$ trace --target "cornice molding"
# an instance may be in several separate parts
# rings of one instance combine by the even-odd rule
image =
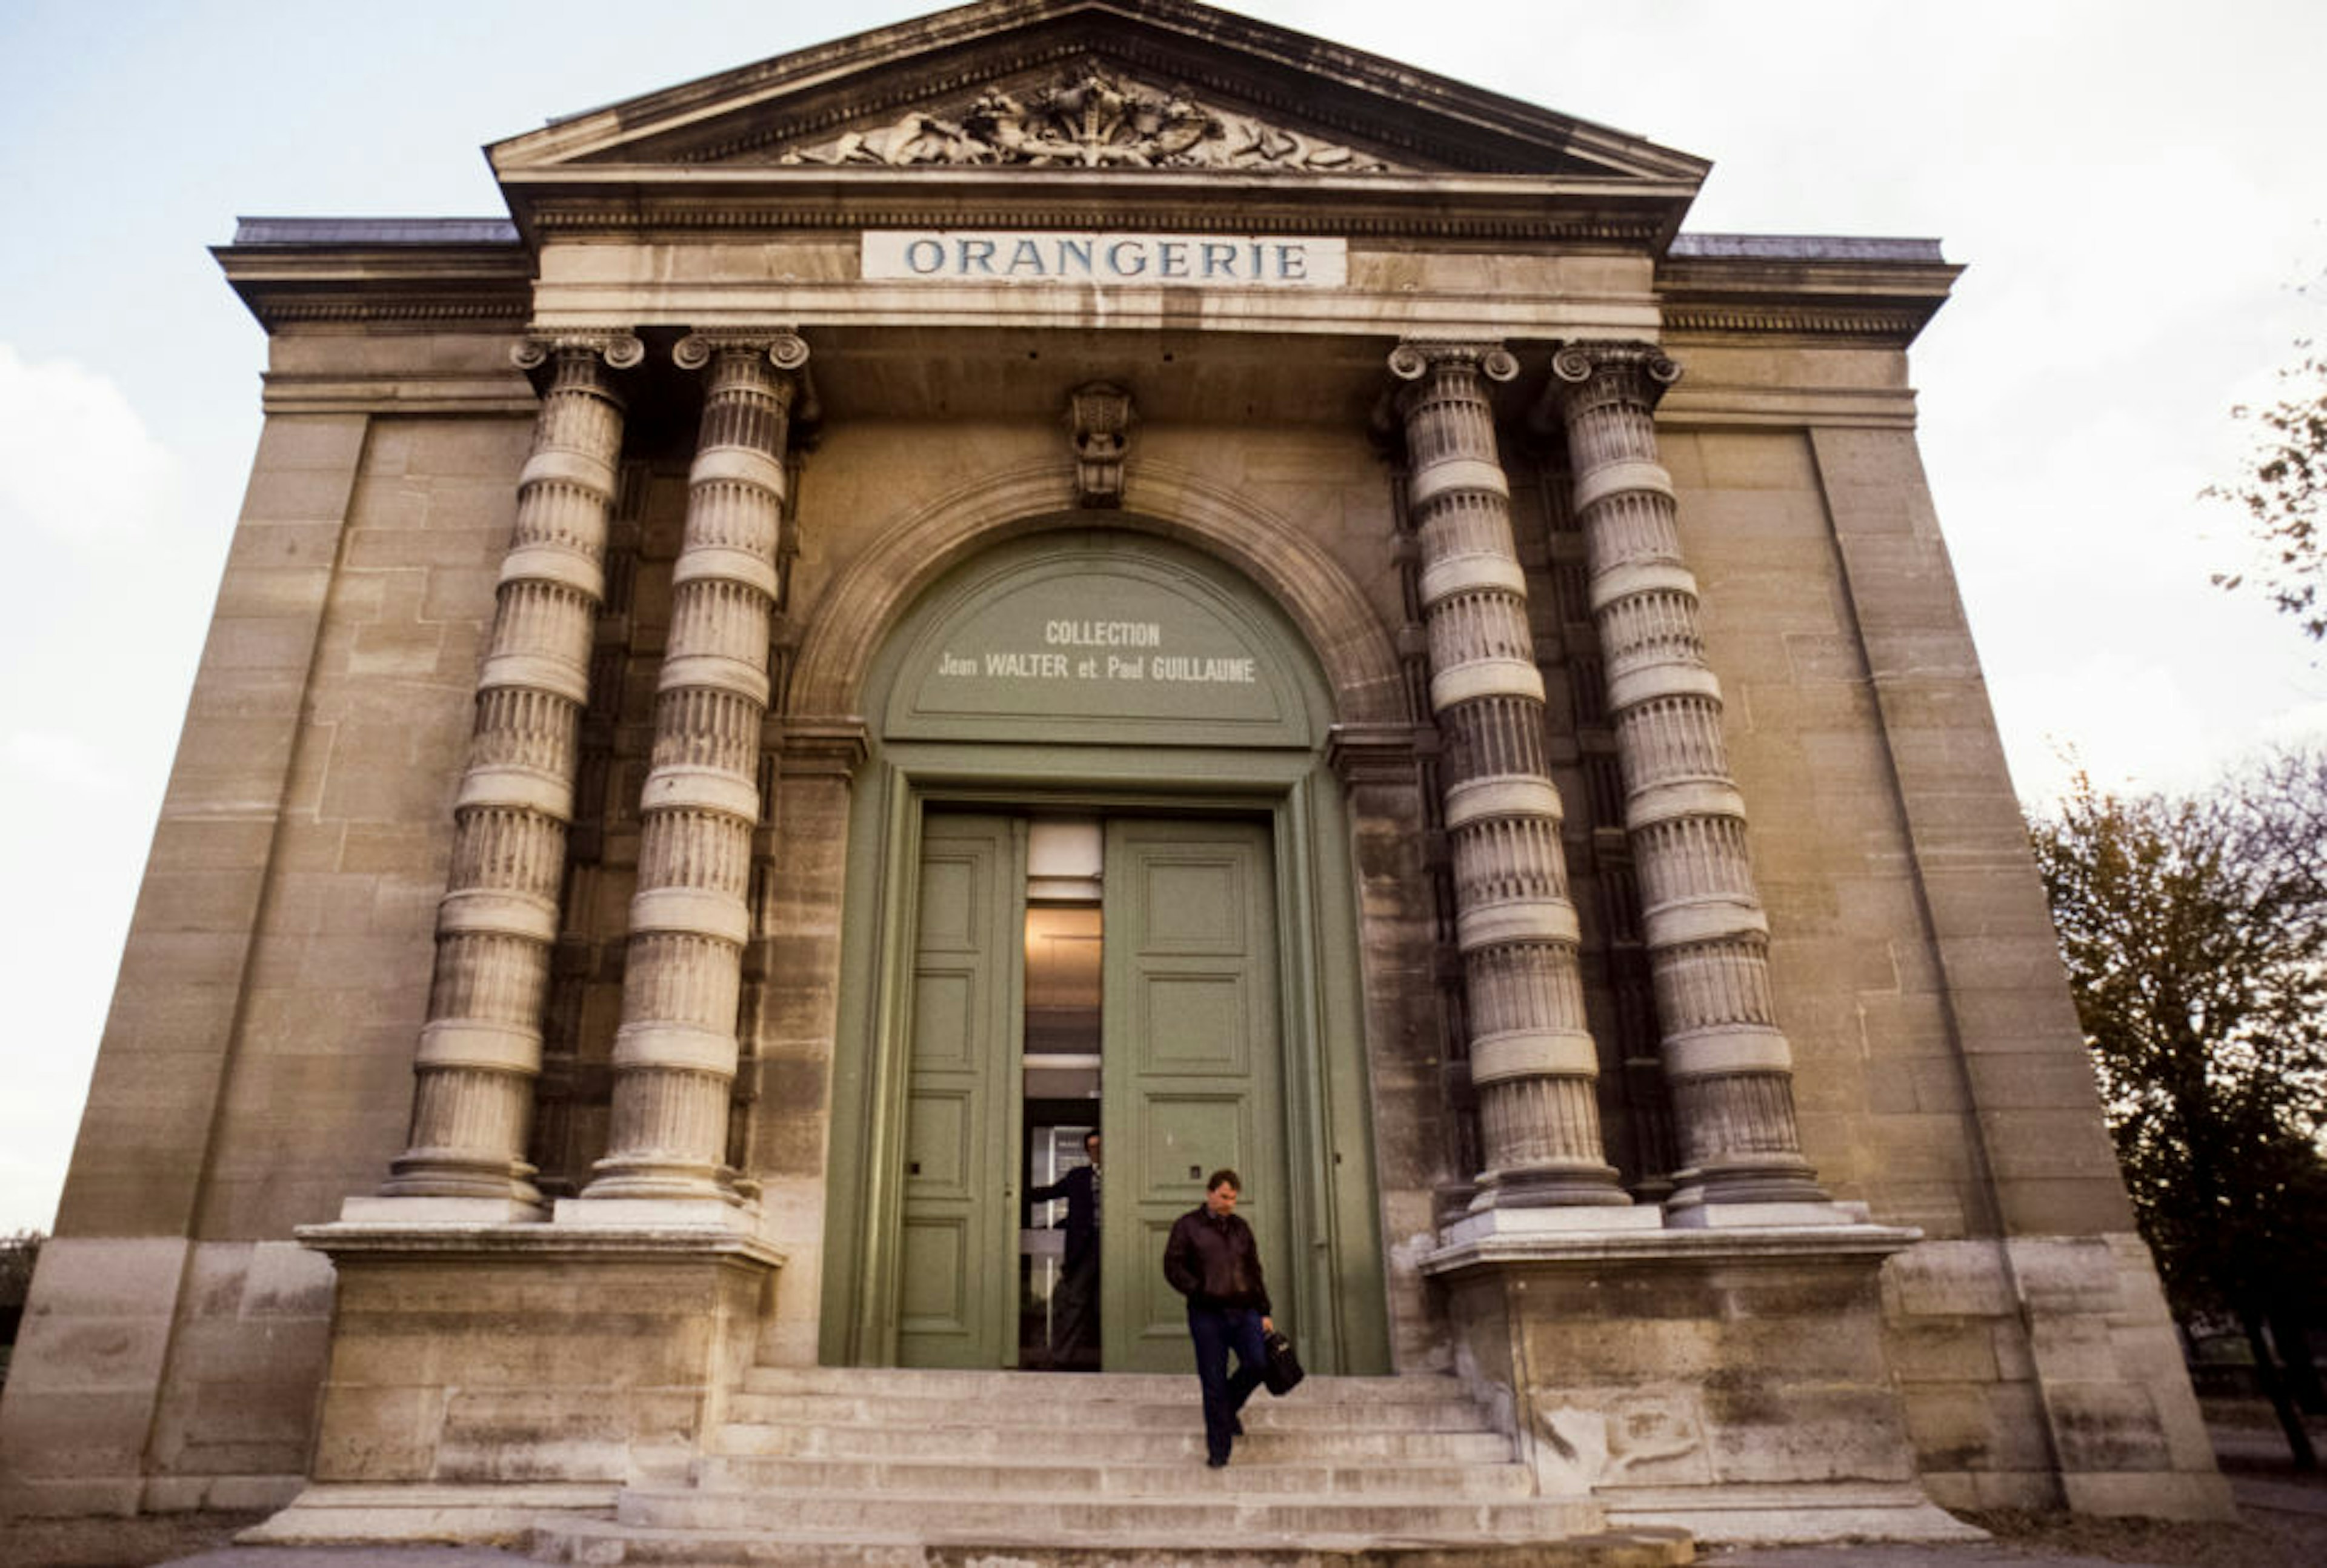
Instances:
[[[1860,311],[1817,306],[1696,304],[1673,302],[1663,312],[1667,333],[1696,336],[1798,336],[1861,340],[1903,345],[1913,340],[1930,317],[1932,311]]]
[[[1962,267],[1944,261],[1936,240],[1713,235],[1684,237],[1658,266],[1657,285],[1668,332],[1701,338],[1794,338],[1830,341],[1846,341],[1903,348],[1916,337],[1947,299]]]
[[[531,313],[534,268],[531,254],[513,238],[446,243],[426,238],[403,243],[369,231],[353,239],[338,238],[348,227],[336,220],[318,220],[306,230],[318,238],[277,238],[212,247],[212,252],[232,288],[266,330],[304,325],[358,325],[422,330],[451,326],[510,332],[523,327]],[[299,220],[268,220],[290,234]],[[253,220],[246,220],[238,236],[251,232]],[[428,226],[416,223],[409,231],[423,234]]]

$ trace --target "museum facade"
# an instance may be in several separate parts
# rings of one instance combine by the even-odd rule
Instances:
[[[72,1169],[0,1415],[7,1504],[54,1513],[288,1504],[282,1535],[487,1533],[706,1480],[753,1400],[849,1384],[1024,1402],[1037,1367],[1058,1398],[1126,1396],[1189,1366],[1185,1324],[1155,1260],[1214,1168],[1238,1170],[1277,1307],[1330,1402],[1453,1390],[1501,1446],[1492,1467],[1570,1522],[1801,1535],[1943,1532],[1936,1504],[2220,1516],[2228,1506],[2114,1160],[1918,455],[1907,351],[1957,275],[1934,242],[1685,233],[1701,159],[1185,0],[1034,0],[966,5],[554,122],[490,148],[507,220],[246,219],[218,259],[268,336],[264,429],[136,915]],[[1058,1240],[1023,1195],[1068,1171],[1103,1132],[1095,1333],[1061,1349]],[[805,1517],[813,1477],[763,1486],[761,1525]]]

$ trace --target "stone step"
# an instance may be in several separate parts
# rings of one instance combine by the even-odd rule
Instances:
[[[994,1423],[939,1428],[924,1424],[771,1423],[727,1424],[715,1436],[714,1451],[723,1455],[877,1460],[922,1456],[940,1442],[944,1453],[967,1461],[1013,1460],[1033,1463],[1080,1460],[1101,1462],[1201,1459],[1205,1451],[1199,1411],[1191,1404],[1184,1407],[1176,1430],[1023,1425]],[[1391,1431],[1280,1427],[1257,1411],[1249,1411],[1248,1436],[1238,1444],[1238,1458],[1264,1463],[1366,1460],[1492,1465],[1512,1459],[1510,1441],[1500,1433],[1476,1430]]]
[[[616,1519],[623,1526],[689,1531],[890,1532],[926,1540],[983,1541],[997,1535],[1037,1542],[1083,1535],[1110,1541],[1313,1544],[1319,1537],[1437,1543],[1556,1541],[1604,1529],[1603,1511],[1589,1500],[1451,1500],[1443,1497],[1377,1495],[1356,1498],[1239,1491],[1223,1484],[1215,1496],[1101,1498],[1036,1493],[1005,1497],[920,1496],[879,1491],[736,1492],[636,1486],[625,1489],[617,1500]],[[1195,1470],[1201,1479],[1226,1482],[1237,1474],[1234,1466],[1224,1471]]]
[[[1525,1543],[1468,1540],[1433,1542],[1409,1535],[1389,1542],[1335,1535],[1294,1542],[1190,1535],[1183,1530],[1161,1538],[990,1532],[977,1536],[926,1541],[917,1533],[892,1529],[711,1531],[649,1528],[583,1519],[537,1528],[530,1543],[531,1554],[542,1562],[622,1568],[971,1568],[1000,1559],[1017,1568],[1677,1568],[1696,1561],[1686,1533],[1649,1528]]]
[[[1074,1429],[1180,1430],[1201,1419],[1197,1389],[1190,1377],[1167,1396],[1041,1399],[1020,1392],[1009,1398],[894,1396],[881,1393],[745,1392],[730,1397],[728,1422],[747,1424],[871,1423],[918,1428],[987,1427],[1005,1420],[1014,1426]],[[1306,1384],[1282,1401],[1258,1394],[1246,1408],[1246,1423],[1256,1430],[1373,1430],[1389,1432],[1477,1432],[1484,1425],[1476,1405],[1443,1385],[1435,1399],[1405,1398],[1357,1407],[1310,1398]]]
[[[743,1386],[751,1393],[887,1394],[902,1397],[1053,1402],[1119,1399],[1151,1401],[1184,1396],[1193,1385],[1193,1374],[1077,1374],[1011,1371],[759,1366],[748,1369]],[[1442,1373],[1375,1377],[1312,1376],[1302,1383],[1293,1398],[1332,1404],[1370,1404],[1442,1400],[1463,1395],[1458,1381]]]
[[[930,1453],[906,1461],[713,1455],[697,1462],[696,1481],[703,1492],[766,1489],[804,1496],[860,1491],[952,1498],[960,1496],[1154,1499],[1256,1496],[1322,1498],[1424,1498],[1438,1500],[1528,1498],[1534,1493],[1530,1474],[1512,1461],[1472,1466],[1388,1461],[1333,1464],[1263,1462],[1241,1450],[1226,1471],[1213,1472],[1193,1457],[1173,1462],[1069,1461],[1053,1463],[977,1461]]]

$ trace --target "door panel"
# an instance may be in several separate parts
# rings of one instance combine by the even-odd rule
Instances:
[[[1019,946],[1023,881],[1017,826],[1009,818],[930,814],[923,822],[912,973],[898,1313],[898,1360],[903,1366],[992,1367],[1014,1362],[1015,1187],[1018,1106],[1014,1079],[1019,1030]]]
[[[1109,824],[1106,855],[1104,1022],[1107,1064],[1103,1090],[1110,1170],[1125,1173],[1107,1186],[1104,1336],[1110,1371],[1183,1371],[1192,1367],[1182,1302],[1162,1280],[1161,1255],[1172,1223],[1202,1200],[1204,1176],[1226,1165],[1245,1180],[1239,1212],[1253,1225],[1279,1318],[1287,1317],[1294,1281],[1288,1264],[1270,843],[1265,827],[1239,822],[1119,820]]]

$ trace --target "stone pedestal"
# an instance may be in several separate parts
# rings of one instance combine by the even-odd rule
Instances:
[[[755,1237],[700,1227],[528,1225],[415,1227],[344,1223],[303,1228],[301,1240],[330,1255],[338,1273],[338,1298],[311,1486],[254,1537],[267,1540],[471,1538],[551,1507],[604,1507],[625,1481],[682,1478],[748,1367],[781,1255]]]
[[[1444,1247],[1424,1265],[1446,1293],[1459,1370],[1477,1395],[1498,1411],[1547,1495],[1589,1494],[1606,1507],[1612,1524],[1666,1524],[1730,1540],[1967,1537],[1976,1534],[1931,1504],[1917,1483],[1914,1449],[1884,1353],[1880,1275],[1884,1259],[1912,1244],[1915,1233],[1859,1222],[1808,1227],[1491,1233]]]

